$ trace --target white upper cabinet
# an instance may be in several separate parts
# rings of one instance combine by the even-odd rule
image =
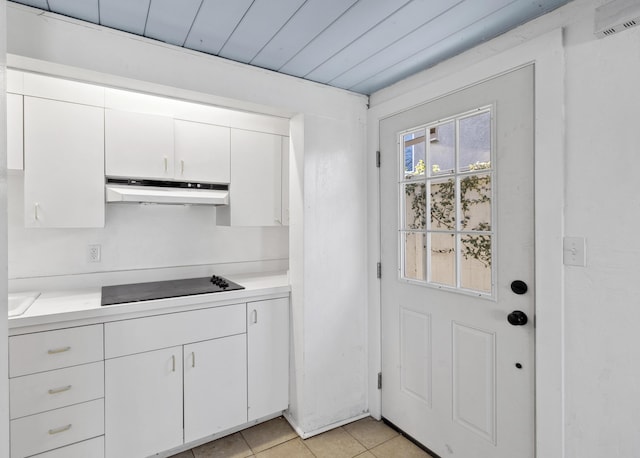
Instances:
[[[175,132],[175,159],[174,164],[175,178],[180,180],[191,181],[221,183],[229,183],[230,179],[230,128],[189,121],[175,120],[174,126]]]
[[[284,136],[236,129],[231,129],[231,169],[230,206],[219,208],[217,212],[217,223],[221,225],[240,226],[283,226],[282,207],[282,147]]]
[[[24,176],[25,220],[26,227],[85,228],[92,227],[104,227],[104,110],[97,107],[24,96],[24,144],[25,172]]]
[[[173,179],[174,173],[173,146],[174,142],[173,118],[151,114],[130,112],[106,109],[105,114],[105,157],[106,175],[116,177],[164,179]]]
[[[23,170],[24,163],[23,120],[23,96],[17,94],[7,93],[7,168],[15,170]]]
[[[26,72],[24,72],[22,78],[23,95],[50,99],[100,107],[104,107],[105,91],[103,87],[91,84],[59,78]]]

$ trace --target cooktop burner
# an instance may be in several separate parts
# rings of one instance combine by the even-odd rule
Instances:
[[[244,287],[231,281],[219,276],[214,275],[212,277],[185,279],[109,286],[102,287],[102,292],[101,305],[103,306],[126,303],[194,295],[245,289]]]

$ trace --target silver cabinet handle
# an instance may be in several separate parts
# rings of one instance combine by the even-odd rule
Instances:
[[[172,372],[175,372],[176,370],[176,359],[175,355],[172,355]]]
[[[39,215],[38,213],[39,205],[40,204],[36,203],[34,205],[34,217],[36,221],[39,220]]]
[[[165,155],[164,160],[164,170],[166,174],[168,171],[168,159]]]
[[[196,362],[195,352],[192,352],[192,368],[195,368]]]
[[[49,389],[48,392],[51,395],[63,392],[68,391],[72,388],[72,385],[66,385],[68,386],[53,389]]]
[[[184,160],[182,160],[180,161],[181,165],[181,175],[184,175],[184,168],[185,164]]]
[[[49,429],[48,432],[51,435],[57,434],[68,430],[71,429],[72,425],[73,424],[68,424],[68,425],[52,429]]]
[[[258,319],[258,314],[256,309],[255,308],[252,312],[252,323],[255,324],[257,323]]]
[[[70,350],[72,348],[69,346],[65,346],[67,347],[64,347],[53,349],[48,350],[48,354],[53,355],[51,354],[56,354],[65,352]]]

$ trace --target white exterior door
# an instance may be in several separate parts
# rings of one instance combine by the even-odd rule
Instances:
[[[381,255],[382,265],[382,415],[440,457],[509,458],[529,458],[534,456],[534,343],[533,120],[533,66],[526,67],[437,99],[385,119],[380,124]]]

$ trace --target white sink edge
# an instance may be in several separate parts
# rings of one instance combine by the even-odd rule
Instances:
[[[25,292],[21,293],[12,293],[8,294],[8,317],[12,317],[19,316],[25,313],[27,310],[40,295],[40,292]]]

